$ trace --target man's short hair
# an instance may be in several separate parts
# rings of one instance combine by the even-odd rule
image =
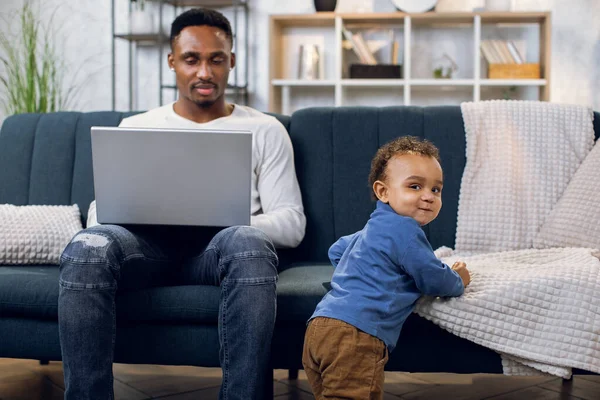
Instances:
[[[441,163],[438,148],[430,141],[413,136],[403,136],[392,141],[379,148],[371,163],[371,170],[369,176],[369,184],[372,189],[374,183],[379,180],[385,182],[386,178],[386,170],[389,160],[393,157],[398,155],[409,154],[425,156],[434,158]]]
[[[173,49],[176,40],[184,28],[191,26],[210,26],[218,28],[225,32],[226,36],[233,47],[233,35],[231,26],[229,20],[221,13],[215,10],[204,8],[194,8],[180,14],[173,22],[171,26],[170,41],[171,49]]]

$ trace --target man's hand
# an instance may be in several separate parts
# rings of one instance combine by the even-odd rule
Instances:
[[[451,268],[458,273],[458,274],[461,278],[465,287],[467,287],[471,281],[470,274],[464,262],[463,262],[458,261],[453,264]]]

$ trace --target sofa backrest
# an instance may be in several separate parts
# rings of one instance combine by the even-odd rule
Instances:
[[[299,110],[293,114],[290,131],[295,151],[297,172],[302,190],[307,223],[306,236],[299,249],[299,259],[327,261],[327,248],[340,236],[352,233],[362,228],[375,206],[368,183],[371,160],[380,146],[399,136],[408,135],[429,139],[439,147],[444,175],[443,206],[438,218],[423,228],[435,248],[443,244],[453,247],[460,182],[465,163],[465,135],[460,108],[456,106],[434,107],[396,106],[381,108],[360,107],[318,108]]]
[[[41,204],[48,205],[59,205],[78,204],[82,214],[82,220],[86,221],[89,204],[94,199],[92,167],[90,127],[95,125],[116,126],[128,114],[116,112],[58,112],[47,114],[23,114],[10,116],[4,122],[0,131],[0,204],[31,205]]]
[[[443,245],[454,248],[460,186],[466,159],[465,131],[460,106],[395,106],[380,108],[360,107],[312,108],[300,110],[292,115],[290,132],[295,151],[297,173],[301,188],[307,221],[306,237],[292,257],[296,260],[328,261],[327,254],[328,247],[341,236],[355,232],[363,227],[375,205],[370,196],[372,190],[367,186],[371,159],[380,146],[399,136],[410,135],[431,140],[440,150],[441,163],[444,172],[443,205],[438,218],[426,226],[424,230],[434,249]],[[600,114],[594,113],[595,139],[600,135]]]
[[[63,205],[78,204],[82,215],[82,221],[85,227],[89,205],[94,198],[90,127],[95,126],[118,126],[122,119],[140,112],[60,112],[45,114],[21,114],[8,117],[4,122],[0,131],[0,204],[29,205]],[[290,116],[277,116],[289,131]]]
[[[434,248],[444,245],[453,247],[461,177],[465,163],[465,132],[459,106],[396,106],[380,108],[363,107],[313,108],[300,110],[289,116],[275,115],[284,125],[290,134],[294,148],[296,168],[307,218],[306,236],[299,248],[283,253],[297,261],[327,261],[327,249],[337,238],[361,229],[374,207],[367,181],[372,157],[380,146],[398,136],[411,135],[429,139],[439,147],[444,174],[443,206],[438,218],[424,229]],[[0,204],[8,203],[17,205],[40,204],[55,205],[78,204],[85,222],[89,204],[94,199],[90,133],[91,126],[117,126],[122,119],[135,113],[105,112],[59,112],[48,114],[24,114],[11,116],[5,120],[0,132]],[[600,131],[600,116],[595,112],[594,126],[597,138]]]

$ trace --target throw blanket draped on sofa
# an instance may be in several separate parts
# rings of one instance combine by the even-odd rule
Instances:
[[[532,249],[534,238],[594,144],[593,112],[585,107],[522,101],[491,101],[476,103],[464,103],[461,107],[465,124],[467,161],[461,183],[456,238],[456,253],[441,252],[442,259],[450,265],[458,259],[465,261],[472,274],[472,282],[462,297],[453,299],[422,298],[415,312],[453,333],[501,353],[505,373],[522,375],[542,372],[568,378],[573,367],[600,373],[600,285],[600,261],[594,255],[594,250],[579,248]]]
[[[489,101],[477,103],[462,103],[461,108],[465,125],[467,159],[461,183],[456,234],[456,251],[461,254],[483,253],[532,248],[533,240],[547,216],[566,188],[573,175],[593,146],[594,142],[593,111],[580,106],[520,101]]]

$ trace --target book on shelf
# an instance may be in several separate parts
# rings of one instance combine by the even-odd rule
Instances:
[[[345,40],[349,42],[351,46],[351,48],[359,59],[360,59],[361,56],[357,49],[357,47],[354,42],[354,40],[350,31],[344,27],[343,26],[342,31],[343,35],[345,39]]]
[[[480,46],[482,55],[489,64],[522,64],[524,61],[513,42],[512,41],[492,40],[483,40]]]
[[[368,47],[368,46],[361,33],[353,33],[345,27],[341,29],[346,40],[351,44],[352,49],[359,59],[361,63],[373,65],[378,64],[373,54]]]
[[[512,58],[510,54],[504,45],[504,42],[500,40],[492,40],[492,45],[493,45],[503,64],[508,64],[513,63]]]
[[[524,61],[517,49],[513,41],[508,41],[506,44],[511,55],[517,64],[521,64],[525,62]]]
[[[481,42],[480,48],[483,55],[488,64],[496,64],[500,62],[499,58],[496,54],[494,49],[489,41],[485,40]]]
[[[359,32],[352,35],[354,42],[358,47],[358,49],[362,56],[360,60],[367,64],[372,65],[378,64],[373,54],[370,50],[364,38],[360,32]]]
[[[399,55],[399,42],[397,41],[393,41],[392,45],[392,49],[391,64],[396,65],[397,65],[401,64],[398,59]]]

